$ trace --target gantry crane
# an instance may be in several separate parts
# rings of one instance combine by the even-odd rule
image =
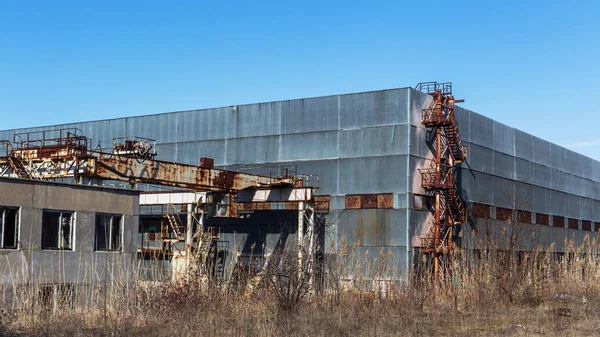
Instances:
[[[226,217],[236,217],[238,211],[268,210],[271,203],[285,203],[284,210],[298,210],[298,234],[299,264],[303,263],[303,242],[304,232],[314,236],[314,192],[318,185],[318,178],[310,180],[310,176],[280,176],[274,177],[217,169],[213,167],[213,161],[209,158],[202,158],[198,166],[155,160],[156,146],[154,140],[136,137],[115,138],[112,151],[105,152],[101,148],[91,149],[92,142],[78,129],[58,129],[54,130],[14,134],[13,141],[0,141],[0,177],[7,177],[46,180],[50,179],[73,178],[79,184],[107,181],[127,181],[132,187],[138,183],[176,187],[199,191],[213,192],[217,197],[212,199],[218,200],[227,205]],[[186,235],[186,246],[189,248],[190,235]],[[305,219],[309,220],[305,231]],[[244,194],[243,198],[238,198],[240,194]]]

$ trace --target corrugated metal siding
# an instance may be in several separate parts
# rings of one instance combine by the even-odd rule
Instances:
[[[421,124],[421,109],[429,105],[430,96],[406,88],[370,92],[197,110],[18,130],[0,131],[0,139],[12,139],[13,133],[63,127],[77,127],[105,149],[112,148],[112,138],[131,135],[157,139],[159,159],[197,165],[201,156],[214,157],[216,166],[247,170],[257,166],[268,167],[262,171],[287,167],[302,173],[320,175],[321,181],[320,194],[332,194],[328,223],[334,230],[338,226],[354,239],[359,237],[359,225],[362,221],[363,245],[372,245],[371,250],[398,242],[400,246],[396,249],[406,254],[408,241],[421,235],[419,228],[428,218],[427,212],[407,210],[411,193],[421,193],[419,168],[427,166],[432,153],[425,140],[427,132]],[[469,152],[469,159],[460,170],[459,183],[464,195],[472,202],[509,207],[503,194],[508,186],[531,189],[531,204],[524,207],[529,211],[600,222],[600,216],[592,211],[600,206],[600,163],[457,106],[456,113],[461,133]],[[345,194],[380,193],[394,193],[395,210],[357,210],[347,214],[343,211]],[[557,239],[563,234],[550,226],[545,236]],[[404,254],[400,265],[408,266],[409,257]]]
[[[462,164],[458,181],[463,195],[471,202],[487,204],[505,208],[512,207],[506,195],[512,189],[525,191],[529,200],[520,205],[523,210],[583,220],[600,221],[600,214],[593,210],[600,208],[600,163],[582,155],[497,122],[473,112],[457,107],[455,111],[462,137],[468,149],[468,161]],[[411,193],[424,193],[419,184],[420,175],[415,170],[428,164],[422,159],[431,157],[431,152],[414,142],[425,143],[425,130],[416,119],[414,129],[410,129],[411,153],[411,168],[409,172],[412,176]],[[581,239],[580,233],[570,233],[574,230],[550,228],[543,232],[545,242],[562,242],[566,236]],[[427,104],[427,95],[412,90],[411,95],[411,108],[420,110]],[[418,111],[412,111],[411,116],[417,119]],[[411,217],[416,216],[411,212]]]

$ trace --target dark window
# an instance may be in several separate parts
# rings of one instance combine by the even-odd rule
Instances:
[[[536,224],[539,225],[549,225],[549,216],[545,214],[537,213],[536,214]]]
[[[95,224],[95,251],[117,251],[121,249],[121,227],[122,217],[121,215],[103,214],[97,214]]]
[[[18,208],[8,208],[0,207],[0,248],[9,249],[16,249],[18,245],[19,214]]]
[[[582,223],[582,230],[587,231],[591,231],[591,221],[589,221],[583,220]]]
[[[435,202],[434,197],[426,195],[413,194],[413,205],[414,209],[421,210],[432,210]]]
[[[580,220],[576,219],[569,218],[568,221],[568,228],[573,229],[579,229],[579,221]]]
[[[510,209],[503,208],[497,207],[496,210],[496,219],[501,220],[507,221],[510,219],[512,219],[512,210]]]
[[[42,249],[69,250],[73,249],[72,236],[73,238],[74,216],[74,212],[66,211],[43,210],[42,227]]]
[[[473,216],[483,218],[490,218],[490,206],[484,204],[474,203],[472,207],[472,210]]]
[[[559,216],[553,216],[553,218],[552,223],[553,227],[564,227],[564,218]]]
[[[517,216],[519,223],[531,223],[531,213],[527,211],[518,210],[517,212]]]

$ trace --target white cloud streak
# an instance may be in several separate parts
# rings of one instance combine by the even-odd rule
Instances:
[[[600,140],[595,140],[597,141],[591,141],[581,142],[569,144],[568,143],[567,147],[576,148],[589,148],[593,147],[600,146]]]

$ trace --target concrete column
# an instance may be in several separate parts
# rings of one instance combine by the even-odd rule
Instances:
[[[297,242],[298,248],[298,260],[299,276],[302,270],[303,262],[303,251],[304,229],[304,217],[305,215],[304,202],[299,202],[298,219],[297,237],[298,243]]]
[[[315,241],[315,213],[314,208],[310,209],[309,222],[309,246],[308,250],[309,258],[309,269],[310,267],[309,274],[310,272],[309,279],[309,290],[312,291],[314,279],[314,273],[315,267],[314,269]]]
[[[187,204],[187,217],[186,232],[185,243],[186,265],[185,263],[186,271],[186,282],[189,282],[189,273],[191,257],[192,238],[193,232],[194,209],[193,204]]]

